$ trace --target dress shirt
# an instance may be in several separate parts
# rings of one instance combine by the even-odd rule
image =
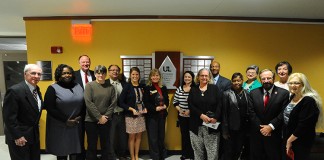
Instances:
[[[81,73],[82,82],[85,89],[86,84],[85,81],[85,72],[84,71],[80,69],[80,75]],[[88,82],[94,81],[92,79],[92,77],[89,71],[87,71],[87,74]]]
[[[25,81],[31,92],[33,95],[33,91],[37,88],[36,87],[32,85],[26,81]],[[37,92],[37,102],[39,112],[41,108],[41,100]]]
[[[219,74],[215,77],[214,78],[214,84],[216,85],[219,78]]]
[[[116,92],[116,96],[117,100],[118,100],[120,93],[121,95],[122,89],[123,89],[121,84],[119,80],[113,81],[115,80],[110,79],[111,84],[114,86]],[[115,109],[114,108],[114,113],[117,112],[123,112],[121,111],[125,110],[117,105]]]
[[[268,91],[265,91],[267,90],[263,89],[264,94],[263,99],[263,101],[265,97],[267,93],[268,92],[269,94],[269,99],[268,104],[271,98],[271,96],[273,89],[273,85],[272,88]],[[270,123],[269,126],[273,129],[271,130],[275,130],[275,127]]]

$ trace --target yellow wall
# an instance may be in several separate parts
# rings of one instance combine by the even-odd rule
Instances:
[[[102,64],[107,66],[113,63],[121,66],[120,55],[150,55],[155,51],[181,51],[186,56],[214,56],[221,64],[221,74],[229,78],[235,72],[245,73],[246,66],[253,64],[257,64],[261,69],[266,68],[274,69],[274,67],[279,61],[286,60],[292,64],[294,72],[301,72],[307,75],[312,85],[321,95],[324,94],[324,89],[322,81],[324,77],[322,73],[324,66],[324,25],[288,24],[250,23],[218,22],[100,22],[102,21],[92,22],[93,28],[93,37],[91,42],[87,43],[74,42],[71,36],[70,31],[71,21],[67,20],[30,20],[26,22],[26,28],[28,52],[28,62],[33,63],[38,60],[52,60],[54,70],[59,63],[65,63],[70,65],[75,69],[79,69],[77,60],[79,55],[83,54],[87,54],[91,57],[92,63],[92,69],[95,65]],[[177,150],[181,149],[179,129],[175,127],[176,114],[173,106],[170,106],[170,113],[167,124],[166,143],[167,148],[171,150]],[[50,46],[63,46],[64,54],[50,54]],[[44,140],[45,124],[45,113],[41,120],[42,139],[41,148],[45,148]],[[39,83],[41,90],[44,96],[46,89],[52,82],[43,81]],[[142,149],[148,149],[146,134],[143,137]]]

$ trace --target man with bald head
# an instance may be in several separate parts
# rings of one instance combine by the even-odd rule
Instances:
[[[211,64],[210,65],[210,70],[213,76],[214,84],[220,89],[221,93],[224,91],[225,91],[231,88],[231,81],[228,79],[224,77],[219,74],[220,70],[220,63],[214,60],[213,60]]]
[[[37,85],[40,80],[42,72],[42,69],[38,66],[34,64],[29,64],[25,66],[24,73],[24,78],[25,80],[9,88],[6,93],[4,98],[3,107],[3,117],[5,128],[4,127],[5,134],[5,138],[9,149],[9,153],[12,160],[40,160],[40,150],[39,127],[39,121],[43,104],[43,102],[39,87]]]

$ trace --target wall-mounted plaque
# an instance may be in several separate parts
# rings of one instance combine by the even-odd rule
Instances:
[[[52,79],[52,62],[50,61],[36,61],[36,64],[41,67],[42,71],[42,75],[40,79],[41,80],[46,80],[51,81]]]

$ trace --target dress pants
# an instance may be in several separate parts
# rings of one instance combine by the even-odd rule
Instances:
[[[190,117],[183,117],[179,116],[178,118],[179,120],[181,135],[181,140],[182,152],[181,150],[182,156],[183,156],[188,159],[193,159],[194,155],[193,154],[193,150],[191,146],[189,130],[189,123]]]
[[[282,140],[280,135],[277,135],[273,133],[272,134],[271,136],[264,136],[259,132],[261,131],[255,131],[258,133],[251,133],[250,142],[250,159],[253,160],[281,160],[282,158]]]
[[[164,140],[165,138],[165,124],[166,118],[163,118],[159,116],[155,117],[147,117],[146,120],[148,138],[149,146],[149,151],[151,159],[156,160],[164,160],[166,156],[167,152],[165,148]]]
[[[194,150],[194,159],[197,160],[204,160],[207,158],[207,160],[218,160],[219,154],[218,156],[219,150],[220,134],[219,132],[211,133],[208,132],[208,127],[204,126],[200,126],[198,129],[198,135],[197,135],[191,131],[190,132],[190,138],[193,150]],[[208,153],[205,153],[205,149],[206,151]]]
[[[109,156],[116,160],[117,156],[121,157],[125,157],[128,145],[128,135],[126,132],[126,128],[125,117],[123,113],[121,112],[118,113],[114,113],[112,117],[112,122],[110,130],[110,136],[109,136],[111,144],[110,142],[109,147]]]
[[[21,147],[16,145],[14,141],[14,140],[7,142],[9,150],[9,155],[10,153],[11,160],[40,160],[40,141],[38,140],[32,144],[29,144],[27,141],[26,145]],[[39,139],[38,137],[37,139]]]
[[[113,158],[108,156],[109,148],[108,148],[110,143],[109,136],[109,131],[111,126],[111,122],[109,119],[108,122],[104,124],[97,124],[97,122],[85,122],[85,128],[87,135],[88,149],[87,147],[86,159],[89,160],[97,160],[97,146],[98,136],[100,137],[101,157],[102,160],[109,160]]]
[[[243,147],[246,137],[246,131],[244,130],[240,130],[236,131],[230,130],[229,135],[230,133],[230,138],[226,140],[224,138],[223,145],[224,149],[223,156],[222,160],[238,160],[243,149]]]

